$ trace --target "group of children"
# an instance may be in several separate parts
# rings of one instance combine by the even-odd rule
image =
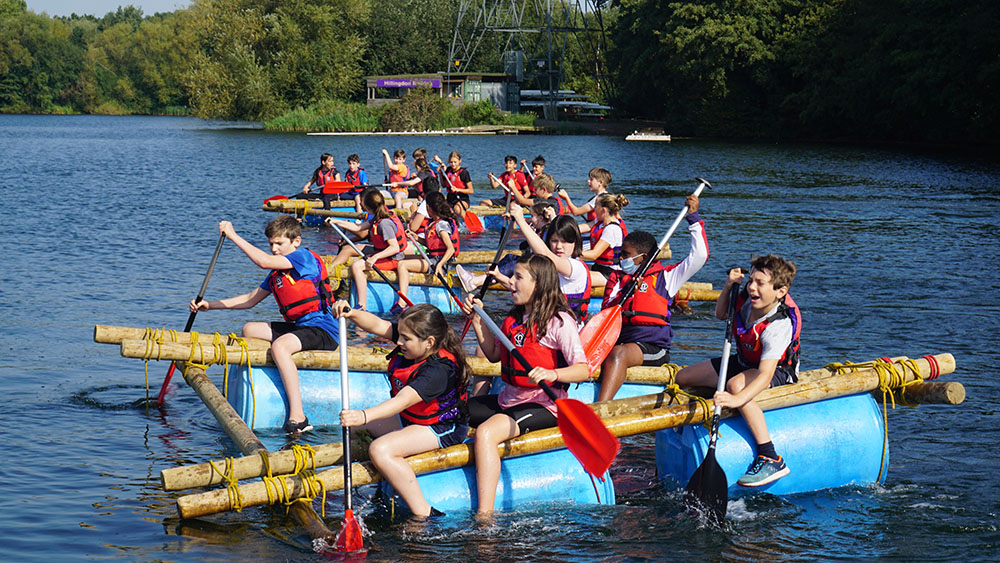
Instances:
[[[652,234],[639,230],[628,232],[620,213],[629,201],[624,195],[606,192],[612,175],[601,167],[590,171],[588,182],[593,198],[578,207],[544,170],[544,158],[535,158],[530,176],[517,169],[517,158],[508,155],[502,176],[489,180],[510,194],[508,215],[525,237],[521,255],[506,260],[489,273],[510,289],[512,306],[502,324],[503,332],[531,365],[518,363],[473,311],[480,302],[470,294],[481,281],[459,269],[461,281],[468,293],[462,311],[471,317],[480,350],[487,359],[501,364],[502,392],[491,396],[488,378],[473,380],[461,342],[438,309],[424,303],[396,311],[392,322],[365,311],[364,283],[358,283],[358,308],[332,298],[325,268],[317,255],[301,247],[301,228],[295,219],[284,215],[267,224],[270,255],[242,239],[226,220],[218,228],[269,275],[251,293],[223,300],[191,302],[190,310],[250,308],[272,293],[286,321],[245,324],[243,335],[269,339],[288,401],[287,433],[298,433],[312,428],[302,408],[293,353],[310,349],[331,350],[337,348],[336,316],[346,317],[363,330],[397,342],[389,364],[390,398],[374,407],[342,411],[342,425],[369,429],[376,437],[370,448],[371,460],[418,517],[433,513],[404,457],[465,441],[470,426],[476,429],[474,440],[479,514],[492,513],[500,470],[497,444],[524,433],[556,425],[557,406],[538,386],[548,381],[558,397],[566,397],[569,385],[589,378],[588,363],[580,337],[593,285],[605,285],[602,308],[622,305],[621,336],[602,364],[599,401],[614,398],[630,366],[661,366],[669,362],[672,337],[670,307],[677,292],[706,262],[710,252],[696,194],[685,198],[691,246],[684,261],[666,266],[655,259],[658,243]],[[738,483],[745,486],[763,486],[790,472],[770,440],[762,411],[752,399],[764,389],[797,381],[801,313],[787,292],[795,276],[795,264],[771,254],[754,260],[747,275],[739,268],[730,270],[714,313],[724,321],[732,310],[736,352],[729,362],[726,390],[715,395],[718,405],[741,410],[756,442],[757,456]],[[457,152],[449,155],[448,185],[462,187],[446,196],[425,178],[408,184],[405,154],[397,150],[392,163],[384,150],[391,188],[405,191],[420,185],[423,206],[406,225],[387,209],[385,199],[377,189],[363,191],[360,204],[370,217],[360,223],[333,221],[338,227],[368,238],[370,250],[350,267],[357,283],[369,267],[396,269],[403,292],[410,272],[443,271],[459,249],[456,209],[466,209],[473,188]],[[675,378],[681,386],[716,386],[721,357],[683,368]],[[406,252],[408,234],[421,229],[432,260],[430,264]],[[652,260],[630,296],[622,294],[646,260]],[[749,279],[731,305],[728,290]],[[342,250],[333,264],[345,263],[350,253]],[[424,170],[426,153],[416,161],[418,170]],[[581,225],[574,217],[581,215],[588,221]]]

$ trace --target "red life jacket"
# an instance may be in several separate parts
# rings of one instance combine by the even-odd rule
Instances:
[[[668,270],[659,262],[655,262],[647,271],[642,280],[637,286],[633,294],[622,307],[622,314],[623,322],[630,325],[663,326],[669,325],[671,299],[663,296],[655,290],[660,272]],[[631,279],[630,275],[623,275],[619,283],[624,288]]]
[[[345,181],[350,183],[355,186],[361,186],[360,173],[365,168],[359,168],[356,172],[349,169],[345,173]]]
[[[436,227],[437,221],[434,221],[434,227],[427,226],[425,232],[427,252],[429,256],[436,257],[442,257],[446,252],[446,247]],[[450,224],[452,229],[450,236],[455,252],[453,257],[458,255],[460,247],[460,240],[457,222],[453,218],[446,219]]]
[[[457,171],[449,167],[445,169],[445,175],[449,185],[446,186],[448,193],[451,193],[453,189],[466,189],[467,187],[461,179],[461,174],[467,170],[461,166]]]
[[[523,187],[529,187],[529,196],[527,197],[533,198],[535,194],[526,177],[522,172],[516,170],[512,173],[505,171],[499,178],[500,183],[504,186],[509,188],[509,180],[513,177],[515,185],[521,192],[523,194]]]
[[[411,423],[422,425],[431,425],[441,422],[453,420],[462,423],[468,420],[467,390],[454,385],[445,394],[430,401],[422,401],[400,412],[400,416]],[[388,374],[390,386],[390,393],[393,398],[415,377],[420,367],[424,365],[427,360],[436,356],[451,363],[455,373],[458,368],[455,356],[443,348],[427,358],[410,364],[399,352],[392,353],[388,366]],[[458,382],[448,381],[453,384]]]
[[[595,265],[611,266],[620,264],[621,245],[615,247],[609,246],[603,253],[594,260]],[[590,233],[591,248],[594,248],[599,240],[603,231],[608,226],[604,224],[595,224]],[[627,229],[622,221],[613,220],[610,224],[619,225],[622,231],[622,239],[627,235]]]
[[[334,181],[335,176],[338,174],[338,170],[335,167],[330,169],[329,171],[323,172],[322,167],[318,167],[314,175],[317,187],[321,187],[328,183]]]
[[[591,294],[592,287],[589,268],[583,260],[573,259],[578,261],[583,265],[586,272],[586,287],[584,291],[580,293],[568,293],[564,292],[569,306],[577,316],[578,320],[582,322],[586,320]]]
[[[733,325],[733,337],[736,345],[738,357],[742,365],[750,367],[759,366],[762,352],[760,336],[769,324],[780,319],[788,318],[792,321],[793,331],[791,342],[779,361],[778,366],[787,368],[793,379],[797,381],[796,369],[800,353],[801,313],[791,296],[786,294],[777,307],[763,319],[751,327],[747,328],[740,314],[741,309],[749,297],[745,289],[738,295],[735,306],[736,315]]]
[[[387,248],[389,244],[378,231],[378,224],[382,221],[373,219],[374,222],[371,227],[368,238],[377,251],[381,251]],[[393,221],[395,228],[395,238],[399,246],[401,252],[407,247],[407,238],[405,234],[404,226],[399,218],[396,214],[391,213],[389,218]]]
[[[539,387],[527,377],[530,369],[536,367],[541,367],[549,369],[557,369],[568,365],[560,351],[541,345],[535,335],[535,330],[529,330],[527,326],[518,322],[509,315],[504,321],[501,328],[504,333],[528,362],[531,366],[523,366],[510,351],[505,348],[501,350],[501,379],[508,384],[524,387]],[[568,384],[564,382],[555,382],[550,384],[554,388],[568,388]]]
[[[281,313],[287,322],[294,322],[307,314],[323,310],[330,310],[333,302],[332,291],[324,263],[316,253],[309,251],[319,263],[319,278],[294,280],[290,274],[290,270],[273,270],[269,276],[268,281],[269,288],[278,304]]]

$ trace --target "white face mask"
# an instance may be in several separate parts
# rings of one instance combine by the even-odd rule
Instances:
[[[641,262],[636,260],[644,255],[640,254],[635,256],[626,258],[622,258],[620,261],[620,266],[624,273],[630,275],[635,273],[638,269]]]

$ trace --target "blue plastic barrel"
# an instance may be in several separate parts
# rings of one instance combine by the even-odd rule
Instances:
[[[884,424],[879,406],[868,392],[765,412],[767,426],[777,452],[782,455],[790,470],[790,474],[765,486],[749,488],[737,485],[736,481],[744,474],[756,455],[753,438],[742,416],[722,421],[716,451],[717,461],[726,474],[730,496],[767,491],[774,494],[789,494],[850,485],[870,485],[879,480],[880,468],[888,467],[888,451],[882,461]],[[655,449],[658,473],[668,487],[684,487],[703,459],[708,447],[708,430],[702,425],[666,429],[657,432]]]

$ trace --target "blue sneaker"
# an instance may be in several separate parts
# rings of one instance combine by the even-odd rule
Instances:
[[[777,460],[766,457],[762,455],[758,455],[756,459],[750,465],[745,475],[738,479],[737,484],[746,487],[755,487],[762,486],[777,480],[791,473],[780,455]]]
[[[397,302],[389,309],[389,314],[394,317],[397,316],[404,311],[408,307],[402,306]]]

